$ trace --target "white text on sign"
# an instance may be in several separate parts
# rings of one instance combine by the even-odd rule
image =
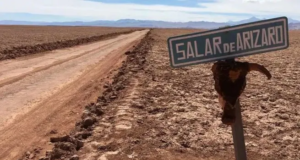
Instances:
[[[228,53],[232,53],[240,51],[249,50],[269,46],[280,44],[284,43],[283,34],[284,36],[284,30],[282,25],[248,31],[242,32],[236,34],[236,40],[232,42],[226,43],[222,43],[222,37],[218,36],[219,37],[205,38],[205,50],[199,51],[199,47],[204,45],[199,45],[197,41],[190,41],[183,43],[176,43],[176,51],[180,56],[176,59],[183,60],[193,58],[208,56],[212,55]],[[180,49],[184,47],[186,49]]]

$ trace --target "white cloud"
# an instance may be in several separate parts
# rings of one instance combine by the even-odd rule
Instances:
[[[232,14],[216,14],[215,12],[243,14],[248,14],[260,16],[273,16],[282,15],[300,19],[300,10],[296,7],[300,5],[300,0],[218,0],[213,3],[202,3],[195,7],[185,7],[161,5],[151,5],[129,4],[115,4],[96,2],[81,0],[4,0],[0,0],[0,12],[13,13],[19,12],[37,14],[41,14],[58,15],[72,17],[84,18],[98,20],[96,19],[107,20],[114,20],[127,18],[140,19],[174,21],[210,21],[223,22],[231,20],[239,20],[249,18],[248,16],[240,16]]]
[[[298,0],[241,0],[217,0],[216,3],[204,3],[198,4],[205,7],[204,11],[210,11],[214,9],[218,11],[219,12],[227,13],[248,14],[264,16],[286,16],[298,19],[300,19],[300,9],[299,11],[300,1]]]
[[[245,2],[259,3],[263,3],[272,2],[278,2],[283,0],[242,0]]]

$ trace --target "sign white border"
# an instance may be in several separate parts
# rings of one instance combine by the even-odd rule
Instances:
[[[252,53],[265,52],[286,48],[288,47],[288,32],[287,34],[288,30],[286,25],[287,23],[287,18],[281,18],[279,19],[273,20],[269,20],[261,22],[252,23],[235,27],[227,28],[210,32],[206,32],[192,35],[183,36],[171,38],[168,39],[169,43],[169,47],[171,54],[172,65],[173,67],[177,67],[195,64],[199,63],[212,61],[222,59],[232,58],[237,57],[249,55],[254,54]],[[173,49],[172,42],[176,40],[180,40],[184,39],[197,37],[202,36],[219,33],[222,32],[226,31],[230,31],[247,27],[251,27],[266,24],[273,23],[275,22],[283,22],[284,26],[283,31],[284,29],[285,41],[285,45],[283,46],[269,48],[254,50],[255,51],[250,51],[238,54],[221,56],[219,57],[215,57],[201,60],[191,61],[193,62],[188,62],[177,64],[175,64],[173,53]]]

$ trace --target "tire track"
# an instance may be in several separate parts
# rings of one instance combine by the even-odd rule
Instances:
[[[129,80],[132,82],[128,85],[128,89],[125,91],[124,96],[115,102],[111,107],[114,108],[113,112],[114,114],[112,123],[107,123],[104,121],[111,119],[112,114],[107,114],[103,115],[102,121],[100,122],[94,130],[94,136],[101,141],[92,141],[82,150],[88,150],[88,153],[80,158],[86,159],[109,160],[108,156],[119,154],[117,153],[122,152],[122,149],[115,146],[114,144],[122,143],[123,139],[123,135],[126,135],[126,132],[132,128],[134,124],[134,118],[137,113],[133,110],[131,106],[132,106],[136,98],[138,98],[139,92],[137,91],[137,87],[139,83],[137,78],[133,78]],[[99,151],[99,147],[102,152],[95,154],[95,152]]]
[[[121,149],[119,144],[123,143],[127,136],[126,134],[130,134],[136,126],[137,115],[134,107],[136,106],[134,102],[138,96],[139,92],[137,88],[139,84],[138,78],[139,74],[144,70],[144,65],[146,60],[145,57],[152,45],[153,39],[149,36],[150,31],[133,50],[125,53],[129,55],[118,72],[114,77],[113,82],[104,84],[105,90],[100,97],[99,95],[97,102],[86,106],[86,109],[81,117],[81,121],[77,123],[75,128],[71,133],[67,135],[67,140],[65,136],[54,137],[50,139],[54,144],[53,150],[47,153],[45,158],[55,159],[76,157],[93,160],[96,159],[106,159],[115,154],[118,154]],[[74,147],[80,147],[76,150],[70,150],[63,147],[62,146],[70,144]],[[77,145],[82,143],[85,145]]]

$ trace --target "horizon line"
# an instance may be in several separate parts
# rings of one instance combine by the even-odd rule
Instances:
[[[250,17],[245,19],[234,21],[231,20],[229,21],[224,22],[208,21],[201,20],[197,21],[183,21],[185,22],[180,21],[174,22],[174,21],[156,20],[137,19],[132,19],[128,18],[113,20],[100,20],[102,19],[96,20],[90,20],[88,21],[82,20],[58,21],[44,21],[26,20],[14,20],[6,19],[0,20],[0,22],[6,21],[19,22],[32,22],[49,23],[60,23],[77,22],[91,22],[104,21],[115,22],[123,20],[127,20],[144,21],[152,21],[163,22],[176,23],[180,23],[197,22],[203,22],[220,23],[231,23],[238,22],[246,20],[254,19],[254,18],[258,20],[256,21],[262,20],[273,19],[271,18],[258,18],[254,16],[252,16]],[[300,20],[296,19],[288,18],[288,17],[286,18],[291,19],[295,21],[299,21],[299,22],[296,23],[300,23],[300,21]],[[274,18],[276,18],[275,16]]]

